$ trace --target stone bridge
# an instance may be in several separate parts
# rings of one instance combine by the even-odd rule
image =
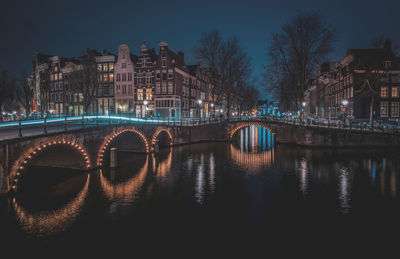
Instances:
[[[274,140],[279,143],[297,144],[307,146],[353,147],[366,146],[400,146],[400,137],[396,135],[326,128],[308,127],[261,120],[225,122],[191,126],[170,126],[148,125],[116,125],[102,126],[51,134],[17,138],[0,141],[0,192],[7,192],[11,190],[16,190],[18,180],[29,166],[47,166],[88,170],[103,166],[108,162],[109,147],[115,147],[119,150],[126,151],[147,153],[154,152],[157,142],[162,146],[170,146],[209,141],[230,141],[240,129],[249,126],[259,126],[268,129],[275,135]]]

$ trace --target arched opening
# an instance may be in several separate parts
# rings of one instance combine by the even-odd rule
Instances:
[[[274,134],[270,129],[265,126],[261,124],[254,124],[248,123],[250,124],[242,124],[233,129],[230,133],[230,138],[233,143],[240,151],[245,152],[262,152],[267,150],[271,150],[274,146],[275,142],[275,138]]]
[[[44,177],[45,181],[39,182],[32,188],[41,189],[51,188],[52,185],[58,183],[63,180],[62,173],[66,171],[70,171],[81,172],[82,170],[86,170],[90,168],[91,164],[89,156],[86,150],[79,144],[72,141],[61,140],[57,141],[52,141],[37,146],[31,149],[17,161],[13,168],[11,176],[11,186],[15,192],[21,180],[31,177],[36,177],[35,172],[45,172],[44,175],[48,174],[50,176],[54,175],[54,173],[58,173],[58,177]]]
[[[159,148],[160,147],[169,147],[173,145],[173,137],[171,133],[168,129],[164,128],[160,128],[162,129],[158,129],[153,135],[152,140],[152,150],[154,150],[154,147],[157,141],[158,141]]]
[[[98,166],[101,166],[109,164],[109,148],[117,148],[117,152],[134,153],[149,153],[149,146],[146,138],[143,133],[137,130],[133,129],[124,129],[114,133],[107,137],[103,143],[99,151],[97,163]]]

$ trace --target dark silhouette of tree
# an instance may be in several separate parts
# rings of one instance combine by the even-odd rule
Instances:
[[[237,96],[235,96],[235,88],[246,83],[249,79],[251,70],[251,66],[250,59],[242,47],[237,37],[233,36],[225,40],[222,37],[221,33],[217,30],[214,30],[203,34],[200,40],[200,46],[194,51],[197,58],[204,63],[208,67],[211,86],[211,96],[215,103],[219,104],[224,101],[226,106],[225,112],[229,115],[232,102]]]
[[[275,95],[288,110],[298,110],[303,99],[305,91],[315,76],[320,65],[332,50],[332,44],[334,40],[334,31],[331,25],[326,22],[319,14],[313,12],[302,14],[296,16],[288,23],[282,26],[282,30],[278,33],[274,33],[268,49],[268,63],[265,67],[264,78],[266,82],[267,91]]]
[[[19,86],[17,90],[17,94],[16,95],[19,101],[24,108],[26,114],[29,114],[31,110],[32,101],[31,101],[33,97],[33,91],[30,85],[29,85],[25,70],[23,69],[21,72],[21,74]]]

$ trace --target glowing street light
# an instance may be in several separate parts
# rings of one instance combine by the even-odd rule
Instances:
[[[306,102],[303,102],[302,105],[304,108],[306,106]]]
[[[211,103],[210,106],[213,107],[214,107],[214,103]]]
[[[342,103],[344,106],[347,106],[349,102],[348,100],[343,100]]]
[[[143,103],[145,106],[149,103],[148,102],[147,100],[144,100]]]
[[[203,104],[202,103],[202,100],[200,98],[198,101],[199,105]]]

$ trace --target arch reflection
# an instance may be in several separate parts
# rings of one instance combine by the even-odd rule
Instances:
[[[120,203],[130,202],[134,201],[144,182],[148,171],[148,161],[149,159],[147,155],[144,165],[140,168],[138,173],[127,181],[120,183],[113,183],[108,180],[103,174],[103,170],[101,168],[99,173],[100,183],[101,187],[108,200],[122,202]]]
[[[274,137],[272,133],[267,129],[261,126],[250,125],[250,126],[239,129],[238,141],[230,146],[230,154],[233,161],[237,165],[246,171],[252,173],[256,172],[264,168],[270,167],[274,160]]]
[[[166,178],[167,174],[170,172],[172,161],[172,148],[170,148],[168,152],[168,154],[166,158],[161,161],[156,162],[156,158],[154,154],[153,155],[153,164],[154,162],[153,168],[156,168],[156,170],[155,170],[157,178],[162,178],[160,179]]]
[[[87,195],[90,179],[90,175],[88,174],[83,188],[77,195],[74,199],[61,209],[44,211],[37,213],[32,213],[27,210],[18,203],[16,198],[13,198],[12,203],[15,214],[17,218],[17,221],[23,231],[30,233],[33,233],[38,236],[52,235],[65,230],[75,222],[76,218],[80,213]]]

